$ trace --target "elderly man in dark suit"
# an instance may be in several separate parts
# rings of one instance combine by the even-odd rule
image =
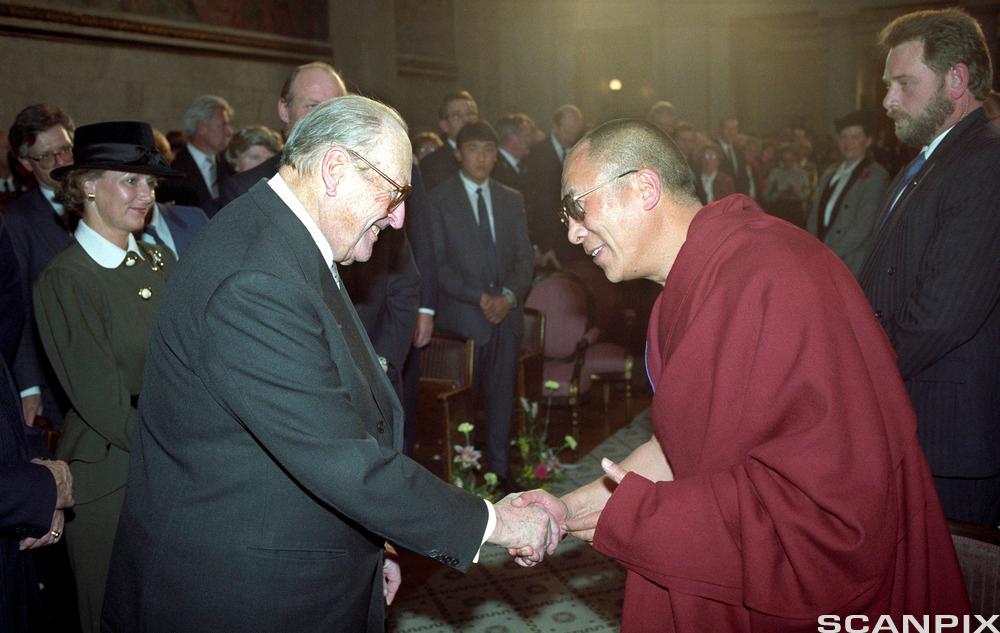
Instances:
[[[70,231],[70,218],[65,217],[63,206],[54,198],[60,184],[51,177],[52,170],[72,162],[74,123],[70,116],[59,107],[46,104],[35,104],[25,108],[17,115],[9,134],[12,149],[22,166],[32,174],[39,185],[4,208],[6,222],[21,273],[21,283],[29,292],[37,277],[53,257],[74,242]],[[45,415],[54,428],[62,427],[62,415],[69,404],[43,352],[35,331],[33,313],[29,300],[28,312],[15,361],[12,368],[22,400],[24,420],[31,427],[37,415]]]
[[[460,333],[475,340],[476,394],[484,397],[487,432],[486,456],[491,470],[505,483],[508,476],[508,459],[516,362],[523,326],[523,302],[530,287],[533,269],[532,255],[525,222],[523,202],[519,193],[488,177],[497,158],[497,136],[486,122],[474,122],[463,127],[457,139],[461,171],[430,192],[431,201],[438,212],[434,226],[435,251],[440,254],[438,262],[439,297],[436,323],[441,328]]]
[[[838,145],[843,160],[827,168],[819,182],[819,194],[815,199],[807,219],[807,230],[821,240],[843,260],[856,277],[871,245],[871,238],[888,182],[888,174],[884,168],[867,155],[874,138],[875,126],[872,116],[865,112],[857,111],[835,120],[835,127],[838,133]]]
[[[889,187],[870,253],[861,269],[860,282],[898,355],[898,363],[917,414],[919,439],[928,459],[947,517],[996,527],[1000,517],[1000,223],[1000,132],[983,107],[992,83],[992,68],[987,43],[979,24],[961,9],[913,12],[896,19],[882,30],[881,41],[889,49],[883,77],[888,89],[883,103],[901,141],[923,150]]]
[[[188,206],[199,206],[210,218],[218,211],[221,186],[234,171],[224,156],[232,135],[231,121],[235,111],[224,98],[214,95],[201,95],[193,100],[184,114],[184,125],[188,140],[186,146],[177,152],[171,167],[186,174],[186,178],[181,182],[163,187],[161,199]]]
[[[291,131],[277,176],[258,184],[216,217],[179,262],[153,328],[132,451],[128,491],[119,524],[104,607],[103,631],[384,631],[384,611],[400,582],[399,566],[384,556],[387,540],[465,571],[485,541],[532,552],[538,560],[559,540],[546,512],[514,510],[508,498],[495,506],[440,480],[398,451],[402,437],[400,405],[357,318],[333,265],[368,260],[382,230],[402,227],[412,154],[404,122],[394,110],[363,97],[348,96],[319,105]]]
[[[496,180],[523,193],[523,178],[524,168],[523,161],[530,153],[535,127],[531,118],[522,113],[513,113],[504,116],[497,123],[496,131],[499,139],[497,161],[491,177]]]
[[[553,262],[556,268],[571,260],[581,258],[581,250],[570,247],[565,238],[565,232],[558,219],[562,170],[566,153],[582,137],[584,124],[582,112],[575,105],[564,105],[555,112],[550,133],[545,139],[532,146],[531,152],[523,161],[525,173],[523,183],[529,236],[538,253],[537,264],[541,265],[545,262]]]

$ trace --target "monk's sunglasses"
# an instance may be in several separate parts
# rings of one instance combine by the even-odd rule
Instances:
[[[561,221],[564,226],[568,226],[570,218],[578,223],[583,223],[585,216],[585,211],[580,203],[580,200],[591,193],[614,182],[623,177],[638,172],[638,169],[631,169],[593,187],[576,196],[571,194],[567,194],[562,198],[560,211]]]
[[[412,184],[400,185],[373,164],[357,152],[348,148],[345,150],[352,156],[360,160],[382,177],[393,187],[392,196],[387,211],[391,212],[406,200],[412,191]]]

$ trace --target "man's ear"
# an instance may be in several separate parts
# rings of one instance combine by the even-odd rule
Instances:
[[[345,149],[338,146],[333,146],[325,153],[321,163],[321,175],[324,185],[324,191],[327,196],[336,197],[339,189],[347,170],[351,165],[351,160],[349,155]]]
[[[639,185],[640,196],[644,210],[651,210],[657,206],[662,196],[661,185],[659,176],[653,169],[642,169],[635,175]]]
[[[957,63],[950,68],[946,73],[944,84],[948,94],[953,99],[957,99],[963,96],[968,89],[969,81],[969,71],[967,65],[963,63]]]
[[[289,107],[284,98],[279,98],[277,109],[279,118],[283,123],[286,129],[289,127],[290,116]]]

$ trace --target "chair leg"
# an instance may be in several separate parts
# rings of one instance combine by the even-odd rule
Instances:
[[[577,383],[574,382],[570,384],[569,391],[569,402],[571,410],[571,426],[574,437],[579,440],[579,420],[578,401],[579,387]]]
[[[444,433],[445,445],[443,453],[445,461],[445,474],[446,480],[449,484],[453,483],[453,475],[452,470],[453,466],[452,441],[452,420],[451,420],[449,403],[445,399],[444,403],[445,419],[445,435]]]
[[[606,418],[609,411],[609,407],[610,395],[611,384],[610,380],[603,380],[602,388],[603,398],[604,412]]]

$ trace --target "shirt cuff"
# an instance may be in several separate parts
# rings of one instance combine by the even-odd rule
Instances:
[[[478,563],[482,547],[492,535],[496,526],[496,512],[492,503],[484,499],[488,510],[489,516],[485,531],[481,542],[480,551],[477,551],[472,563]]]
[[[39,386],[33,386],[19,392],[20,398],[24,398],[35,395],[39,395],[41,392]]]
[[[418,312],[422,314],[426,314],[432,316],[436,315],[435,314],[435,310],[431,308],[424,307],[420,307],[419,309],[418,307]]]

